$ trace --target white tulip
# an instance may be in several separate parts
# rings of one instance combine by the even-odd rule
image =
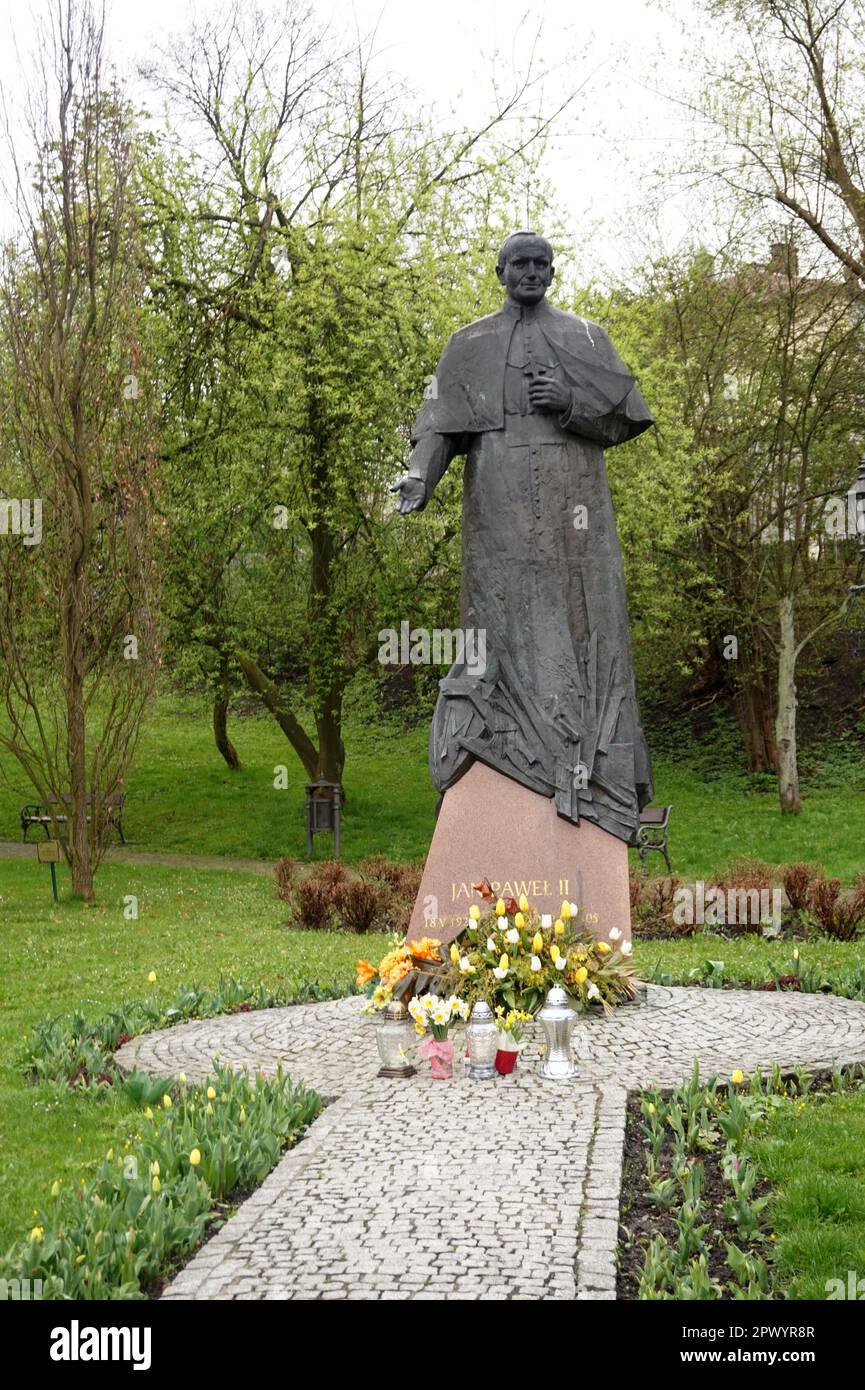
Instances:
[[[574,901],[569,904],[571,910],[571,914],[572,918],[576,918],[578,914],[579,910],[578,906]]]
[[[506,937],[507,941],[512,944],[516,944],[519,942],[520,938],[519,932],[517,928],[512,928],[506,932]]]
[[[499,981],[504,980],[509,972],[499,967],[495,967],[493,970],[494,977]]]
[[[543,914],[541,918],[541,927],[544,929],[548,929],[552,927],[553,920],[551,914]]]
[[[493,937],[489,936],[487,940],[486,946],[487,950],[494,954],[497,953],[497,948],[496,943]]]
[[[536,955],[532,955],[530,963],[531,969],[534,972],[539,972],[542,968],[542,963],[540,957]]]
[[[621,954],[625,956],[630,956],[633,951],[633,947],[631,941],[625,941],[620,948]]]
[[[566,968],[567,962],[567,957],[561,955],[555,960],[555,965],[558,970],[562,971]]]
[[[499,930],[504,931],[507,927],[508,921],[506,916],[497,916],[497,925]]]
[[[587,988],[587,997],[592,1000],[600,997],[600,992],[597,985],[592,981]]]
[[[470,959],[466,956],[460,957],[459,965],[462,973],[475,973],[475,967],[471,965]]]
[[[617,941],[621,938],[622,934],[621,930],[614,927],[609,932],[609,939],[613,941]]]

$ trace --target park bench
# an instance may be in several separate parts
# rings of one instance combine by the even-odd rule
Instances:
[[[39,804],[28,804],[21,810],[21,822],[24,842],[27,842],[27,836],[30,826],[39,825],[45,830],[46,838],[52,838],[52,816],[47,808],[62,805],[68,808],[72,803],[72,794],[64,791],[61,797],[52,794],[48,796],[45,809]],[[115,793],[108,795],[88,793],[85,799],[88,807],[87,821],[91,820],[94,801],[104,817],[105,822],[117,831],[123,844],[126,843],[122,825],[122,818],[125,799],[125,793]],[[54,811],[53,822],[65,824],[68,820],[68,814]]]
[[[672,872],[668,849],[668,829],[671,806],[647,807],[641,810],[635,842],[641,861],[643,876],[648,873],[647,859],[650,851],[657,851],[663,855],[668,873]]]

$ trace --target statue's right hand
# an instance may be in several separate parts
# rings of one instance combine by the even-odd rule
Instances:
[[[424,482],[418,478],[406,473],[397,483],[390,487],[389,491],[398,495],[396,510],[402,514],[422,510],[425,504],[426,496],[426,488]]]

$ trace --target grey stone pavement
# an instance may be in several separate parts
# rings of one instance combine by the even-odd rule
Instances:
[[[574,1031],[579,1078],[561,1086],[539,1078],[537,1039],[526,1048],[512,1077],[471,1083],[458,1066],[453,1082],[432,1081],[425,1063],[410,1081],[380,1080],[373,1024],[360,1018],[360,998],[195,1021],[135,1039],[117,1053],[121,1067],[204,1078],[213,1059],[274,1073],[277,1066],[316,1089],[329,1104],[309,1132],[163,1292],[168,1299],[513,1299],[590,1300],[615,1298],[615,1255],[627,1091],[644,1084],[673,1085],[687,1076],[697,1055],[704,1076],[773,1065],[816,1068],[865,1061],[865,1005],[836,996],[649,987],[645,1004],[624,1007],[609,1017],[581,1016]]]

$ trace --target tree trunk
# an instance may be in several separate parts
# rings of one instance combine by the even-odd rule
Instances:
[[[317,716],[316,721],[319,745],[317,777],[342,785],[342,777],[345,760],[345,748],[341,735],[341,692],[332,691],[328,710]]]
[[[213,727],[216,747],[231,770],[239,770],[241,766],[237,752],[227,733],[227,719],[230,695],[229,674],[229,663],[227,653],[220,652],[219,682],[213,709]]]
[[[776,739],[778,750],[778,772],[781,813],[798,814],[802,811],[797,760],[796,719],[797,700],[795,680],[796,650],[794,608],[792,595],[783,595],[779,601],[779,616],[780,634],[778,660],[778,710],[776,722]]]
[[[94,896],[93,875],[87,819],[86,732],[83,674],[81,668],[81,598],[77,576],[72,582],[66,610],[68,763],[72,804],[68,811],[68,847],[73,893],[89,902]]]
[[[735,708],[745,748],[749,772],[778,772],[778,759],[771,705],[771,695],[762,678],[746,674],[741,689],[736,693]]]
[[[311,781],[318,777],[318,752],[300,723],[285,704],[277,687],[246,652],[238,650],[233,653],[251,689],[257,693],[288,739],[301,761],[307,774]]]

